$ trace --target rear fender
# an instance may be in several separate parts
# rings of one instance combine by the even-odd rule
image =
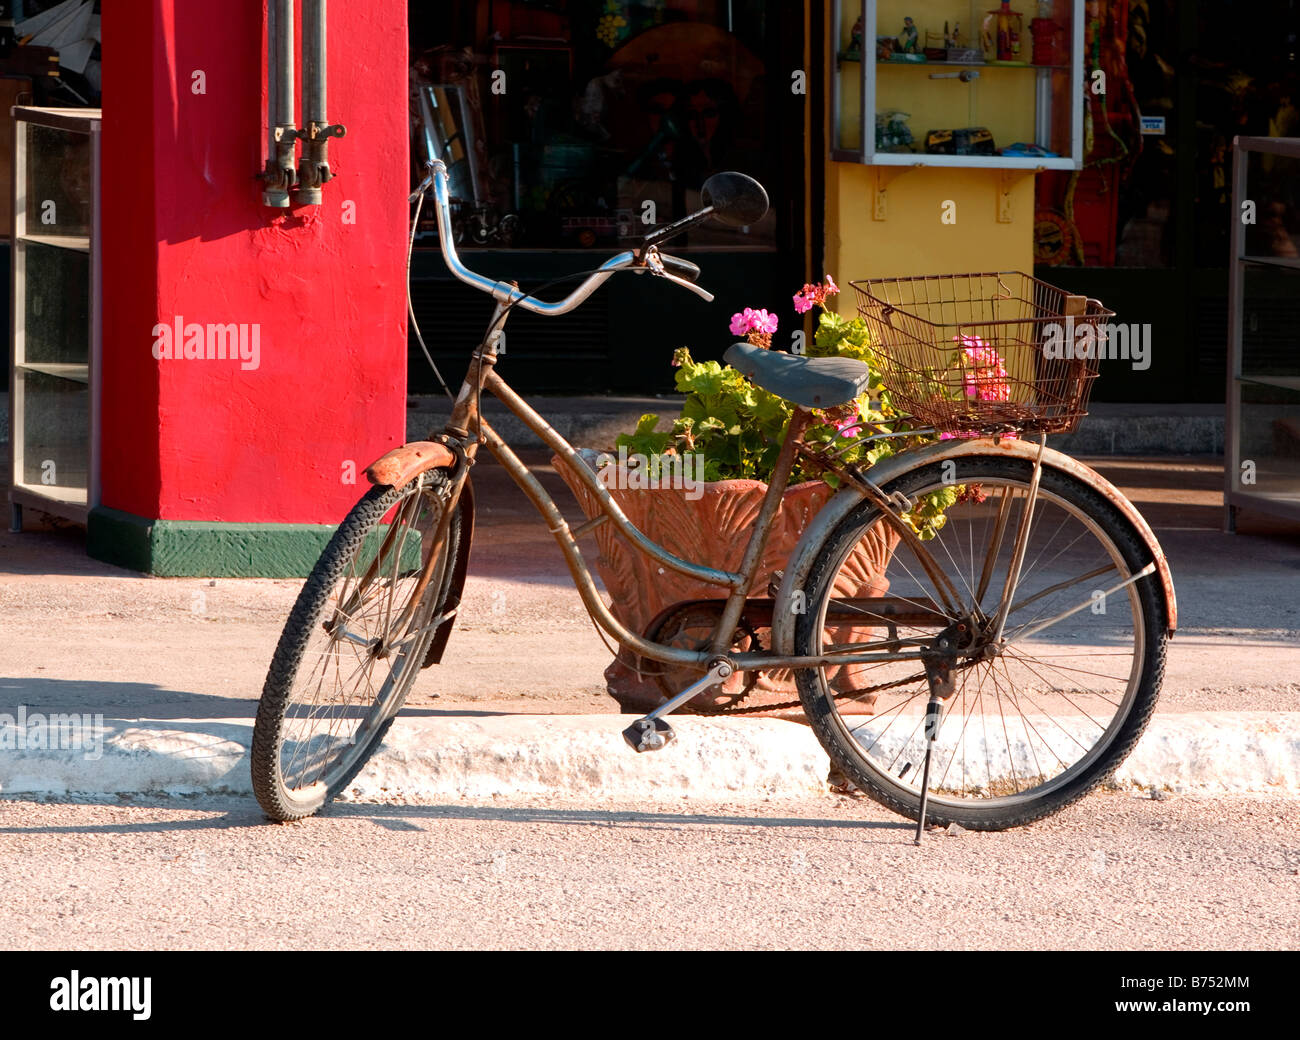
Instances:
[[[826,504],[805,530],[788,561],[775,605],[771,636],[774,653],[793,654],[796,615],[807,609],[804,591],[819,548],[832,529],[866,497],[863,491],[846,484]],[[1024,439],[976,439],[956,438],[890,457],[871,467],[867,474],[872,482],[883,488],[903,474],[941,460],[969,455],[986,455],[999,453],[1033,462],[1038,452],[1038,444]],[[1073,475],[1099,491],[1123,514],[1146,545],[1156,567],[1167,610],[1169,635],[1177,628],[1177,604],[1171,573],[1163,550],[1145,519],[1120,491],[1098,473],[1069,456],[1049,448],[1043,452],[1043,466]]]

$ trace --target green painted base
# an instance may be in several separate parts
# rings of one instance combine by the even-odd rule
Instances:
[[[309,573],[335,528],[328,525],[229,523],[148,519],[111,508],[95,507],[89,514],[87,525],[87,550],[90,557],[123,567],[160,576],[211,577],[304,577]]]

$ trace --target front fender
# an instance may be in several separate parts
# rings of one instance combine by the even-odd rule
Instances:
[[[471,481],[466,476],[454,507],[458,513],[459,530],[456,547],[456,555],[442,612],[452,614],[435,631],[422,667],[440,663],[458,613],[467,572],[474,531],[475,513],[475,500]]]
[[[421,473],[431,469],[455,467],[457,461],[454,452],[446,445],[436,441],[410,442],[392,450],[374,462],[364,472],[370,483],[377,485],[387,485],[400,489]]]
[[[771,634],[773,652],[784,654],[793,654],[796,613],[793,608],[795,592],[806,589],[808,577],[820,546],[832,529],[866,497],[863,491],[847,484],[832,497],[807,527],[789,558],[775,605]],[[1021,439],[977,439],[955,438],[889,457],[873,466],[867,473],[873,483],[883,488],[903,474],[941,460],[969,455],[987,455],[1000,453],[1033,462],[1039,450],[1036,443]],[[1147,546],[1156,565],[1166,604],[1169,635],[1177,628],[1177,608],[1172,576],[1165,555],[1149,525],[1135,507],[1117,488],[1095,471],[1063,453],[1047,448],[1043,454],[1043,465],[1074,476],[1100,492],[1121,511]]]

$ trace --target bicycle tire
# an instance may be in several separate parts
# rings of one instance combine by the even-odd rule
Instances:
[[[1137,686],[1121,705],[1107,730],[1110,739],[1098,752],[1095,745],[1082,759],[1079,770],[1038,795],[991,796],[984,805],[975,800],[935,796],[933,785],[926,818],[937,825],[957,824],[966,829],[995,831],[1028,824],[1053,814],[1080,800],[1113,774],[1138,741],[1156,705],[1164,670],[1167,638],[1167,610],[1157,577],[1151,574],[1129,586],[1135,593],[1125,598],[1140,606],[1142,660],[1128,681]],[[796,669],[796,681],[806,716],[831,760],[857,787],[881,804],[915,821],[919,815],[920,791],[892,773],[870,758],[835,705],[835,697],[819,668]],[[830,531],[817,552],[808,578],[808,610],[796,619],[795,654],[812,656],[819,652],[823,601],[829,601],[840,563],[872,523],[884,523],[876,506],[867,499]],[[1073,505],[1093,519],[1132,574],[1150,563],[1150,549],[1131,523],[1102,493],[1072,475],[1045,467],[1041,479],[1040,492]],[[1028,483],[1033,464],[1023,460],[977,455],[956,459],[955,483],[997,480]],[[944,460],[902,474],[882,490],[911,496],[942,481]],[[957,740],[965,739],[965,726]]]
[[[367,539],[377,539],[377,527],[412,490],[378,486],[369,489],[339,525],[310,573],[287,620],[272,659],[257,710],[251,753],[252,787],[259,803],[269,819],[284,823],[310,816],[348,787],[384,739],[418,674],[434,632],[429,626],[411,643],[392,655],[401,672],[393,686],[372,704],[345,758],[329,777],[300,790],[285,782],[283,756],[292,699],[309,646],[322,623],[331,595],[347,570],[366,549]],[[437,596],[430,608],[428,589],[413,614],[416,622],[434,617],[447,596],[460,532],[458,503],[442,551],[441,574],[435,573]],[[423,488],[435,494],[445,483],[446,475],[438,471],[424,475]],[[394,568],[401,566],[402,549],[398,549]],[[408,577],[409,566],[400,576]]]

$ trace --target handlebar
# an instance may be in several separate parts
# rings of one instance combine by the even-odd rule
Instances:
[[[682,258],[661,253],[659,257],[663,266],[668,272],[693,283],[697,281],[700,275],[700,268],[695,264]]]
[[[660,254],[653,248],[643,251],[624,251],[609,259],[583,281],[568,297],[554,302],[540,301],[508,283],[493,280],[469,270],[459,258],[452,230],[449,183],[445,164],[438,159],[427,163],[428,174],[408,200],[414,202],[432,187],[440,242],[447,266],[457,279],[492,296],[500,305],[521,307],[539,314],[553,316],[569,313],[589,297],[615,273],[621,270],[648,271],[690,290],[708,302],[713,301],[713,295],[693,284],[700,272],[696,265],[680,258]]]

